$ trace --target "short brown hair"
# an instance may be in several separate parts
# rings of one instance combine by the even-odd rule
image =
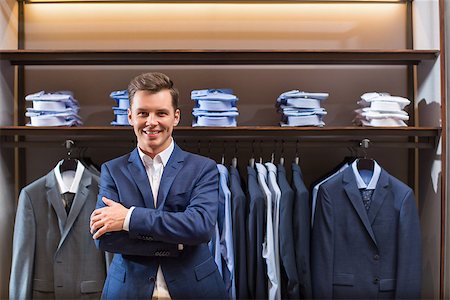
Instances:
[[[179,93],[177,89],[173,87],[173,83],[171,79],[166,75],[162,73],[156,72],[146,73],[139,75],[132,79],[128,86],[128,95],[130,103],[130,106],[132,106],[134,96],[137,91],[147,91],[152,94],[157,93],[163,90],[169,90],[172,97],[172,103],[174,110],[178,109],[178,105]]]

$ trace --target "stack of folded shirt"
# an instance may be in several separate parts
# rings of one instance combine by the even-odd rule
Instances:
[[[52,93],[45,93],[43,90],[37,93],[28,95],[25,98],[26,101],[32,101],[34,107],[30,108],[27,108],[26,116],[30,118],[30,123],[26,124],[28,126],[73,126],[82,125],[83,123],[78,115],[79,109],[78,101],[73,97],[73,93],[70,91],[59,91]]]
[[[128,121],[128,113],[127,111],[130,105],[128,95],[128,91],[126,90],[122,90],[118,91],[114,91],[110,94],[110,98],[111,98],[116,101],[116,106],[111,108],[114,110],[115,120],[111,122],[111,125],[120,126],[130,126],[129,122]]]
[[[355,109],[356,115],[354,122],[355,124],[365,126],[380,127],[385,126],[394,127],[407,126],[405,121],[409,120],[408,112],[404,111],[405,106],[410,105],[410,100],[397,96],[392,96],[388,93],[369,92],[363,94],[360,101],[356,102],[363,108]]]
[[[314,93],[295,90],[282,93],[277,99],[276,106],[282,115],[282,119],[280,123],[281,126],[317,126],[321,127],[325,125],[323,121],[323,116],[327,114],[324,108],[321,107],[321,101],[327,99],[329,95],[328,93]]]
[[[193,127],[204,126],[209,126],[230,127],[237,126],[236,117],[239,114],[236,105],[238,98],[234,95],[232,89],[206,89],[202,90],[193,90],[191,93],[191,99],[195,101],[196,103],[192,113],[194,117],[192,125]]]

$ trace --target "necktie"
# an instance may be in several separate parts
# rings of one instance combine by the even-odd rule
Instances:
[[[361,189],[362,200],[364,205],[367,211],[368,210],[369,210],[371,202],[371,200],[374,190]]]
[[[63,201],[67,215],[69,214],[73,201],[75,194],[76,193],[67,192],[62,194],[63,200]]]

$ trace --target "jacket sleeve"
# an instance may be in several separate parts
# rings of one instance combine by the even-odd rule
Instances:
[[[131,238],[128,232],[124,231],[119,231],[117,232],[110,232],[103,235],[100,238],[95,240],[97,247],[103,251],[114,253],[118,253],[126,255],[156,256],[160,256],[162,252],[166,256],[179,256],[178,245],[147,239],[148,240]],[[97,200],[96,208],[106,207],[102,199],[103,196],[115,201],[119,202],[118,190],[115,182],[110,173],[110,172],[105,164],[102,165],[99,193]]]
[[[311,250],[311,269],[312,279],[313,299],[332,299],[333,294],[332,283],[333,278],[334,236],[333,232],[334,222],[333,207],[331,198],[327,191],[321,187],[318,194],[314,222],[312,231]]]
[[[24,300],[32,298],[32,288],[33,270],[35,249],[36,237],[36,224],[32,206],[30,199],[26,191],[22,190],[20,194],[19,199],[16,216],[15,223],[13,241],[12,266],[11,270],[9,290],[9,295],[10,299]]]
[[[130,222],[130,237],[137,238],[144,236],[160,241],[177,244],[195,245],[208,242],[211,238],[217,218],[219,190],[218,172],[216,164],[213,161],[207,160],[201,170],[194,178],[192,184],[192,191],[185,211],[173,212],[136,207],[132,214]],[[170,199],[165,200],[170,202]]]
[[[401,205],[399,221],[398,242],[397,270],[396,291],[396,299],[420,299],[421,295],[421,272],[422,268],[421,245],[421,239],[420,222],[417,210],[416,203],[412,190],[410,190],[406,195]]]

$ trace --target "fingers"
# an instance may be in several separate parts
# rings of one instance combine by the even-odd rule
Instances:
[[[116,203],[116,202],[105,197],[102,197],[102,201],[108,206],[111,206]]]
[[[97,239],[103,235],[103,234],[107,232],[106,228],[105,226],[101,226],[97,231],[93,232],[91,228],[91,234],[93,234],[93,239]]]

